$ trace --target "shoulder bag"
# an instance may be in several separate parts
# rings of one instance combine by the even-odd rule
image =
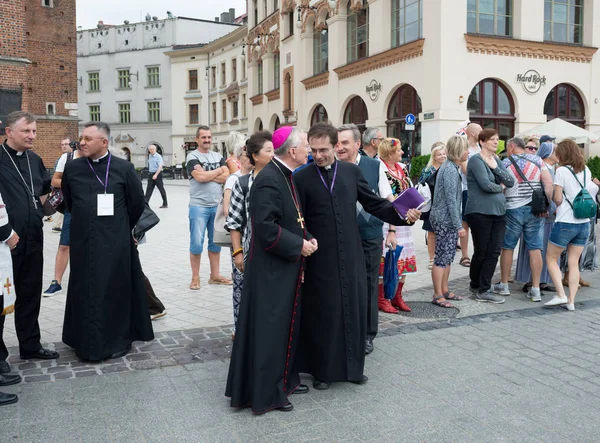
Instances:
[[[550,204],[546,195],[543,189],[534,189],[523,173],[514,159],[512,155],[508,157],[508,158],[521,178],[532,190],[532,195],[531,210],[534,215],[538,216],[542,216],[549,213]]]

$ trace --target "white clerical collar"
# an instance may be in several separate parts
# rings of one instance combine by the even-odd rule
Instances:
[[[92,162],[97,163],[102,159],[106,157],[109,153],[108,149],[107,151],[104,155],[97,159],[93,159]]]
[[[278,157],[276,157],[276,160],[283,165],[290,171],[292,172],[295,170],[292,168],[281,159]]]
[[[360,153],[358,153],[356,158],[354,162],[354,164],[359,165],[360,161],[360,157],[361,157]]]
[[[22,156],[23,155],[25,151],[16,151],[16,155],[18,156]]]
[[[332,164],[324,166],[325,171],[326,170],[330,170],[332,168]]]

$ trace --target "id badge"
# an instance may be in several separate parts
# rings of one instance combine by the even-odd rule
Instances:
[[[97,216],[114,216],[114,194],[97,194]]]

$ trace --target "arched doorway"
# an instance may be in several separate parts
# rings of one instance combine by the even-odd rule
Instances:
[[[281,125],[280,121],[279,116],[275,116],[275,117],[273,121],[273,131],[276,130],[281,127]]]
[[[253,132],[263,131],[263,123],[261,118],[257,118],[255,121],[254,127],[254,131]]]
[[[131,152],[129,148],[128,147],[124,147],[122,148],[121,148],[123,152],[126,156],[127,161],[131,162]]]
[[[368,119],[368,111],[365,103],[360,96],[354,96],[347,105],[344,112],[343,121],[344,124],[353,123],[358,127],[361,133],[365,130],[366,126],[366,122]]]
[[[585,108],[583,99],[577,90],[571,85],[564,83],[556,86],[552,89],[546,98],[544,106],[544,111],[548,121],[558,117],[577,126],[585,128]]]
[[[470,121],[479,124],[484,128],[491,128],[497,131],[500,139],[506,141],[514,136],[514,123],[515,119],[514,112],[514,102],[511,93],[500,81],[489,78],[481,81],[472,89],[467,102],[467,108],[470,114]]]
[[[391,99],[388,107],[386,124],[388,137],[398,138],[401,142],[405,156],[410,157],[421,155],[421,123],[418,119],[418,115],[422,112],[421,100],[417,92],[411,85],[406,84],[399,87],[393,95]],[[406,123],[405,119],[408,114],[413,114],[416,119],[413,130],[406,130]]]
[[[149,155],[148,148],[151,144],[152,145],[156,146],[156,152],[162,156],[163,154],[163,150],[161,145],[155,142],[149,142],[146,148],[146,153],[147,157]]]
[[[315,108],[311,116],[310,125],[311,126],[315,125],[317,123],[327,123],[328,121],[328,115],[326,110],[322,104],[318,104]]]

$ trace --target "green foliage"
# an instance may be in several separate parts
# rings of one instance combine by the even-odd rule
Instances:
[[[426,166],[430,158],[430,154],[425,155],[416,156],[411,159],[410,176],[413,181],[418,180],[420,176],[422,171]]]
[[[496,155],[499,155],[503,150],[504,152],[505,146],[505,141],[503,140],[499,140],[496,152]]]
[[[592,176],[596,178],[600,178],[600,157],[596,156],[594,157],[590,157],[587,161],[587,165],[591,172]]]

